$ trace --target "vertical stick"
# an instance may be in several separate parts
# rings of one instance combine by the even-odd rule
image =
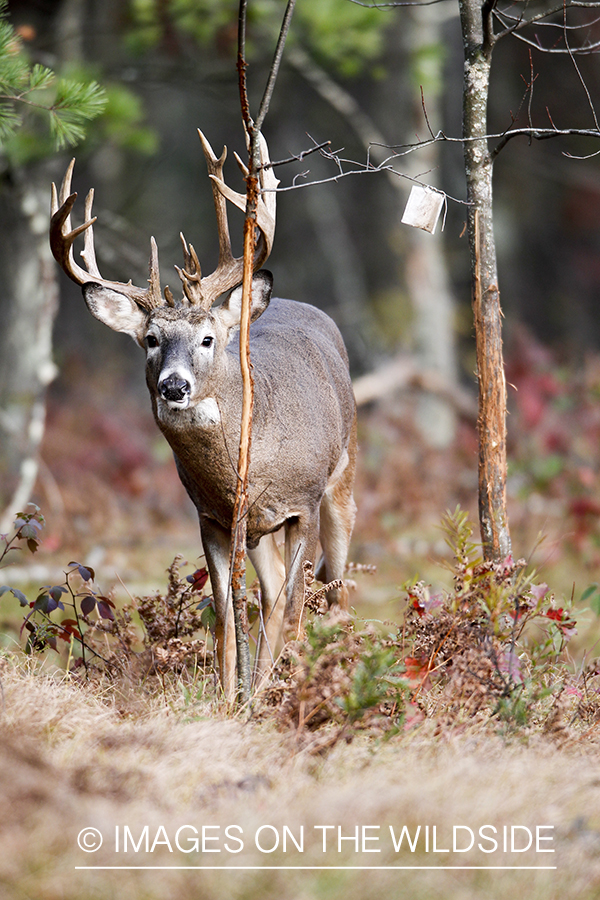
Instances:
[[[253,383],[250,354],[249,334],[251,307],[253,266],[255,242],[256,188],[257,177],[249,174],[247,181],[247,208],[250,204],[250,195],[254,197],[254,219],[247,211],[244,227],[244,254],[240,330],[240,364],[243,388],[241,426],[238,462],[238,479],[233,520],[234,533],[232,542],[231,583],[236,639],[237,656],[238,696],[240,703],[247,703],[250,697],[251,679],[251,669],[248,636],[248,624],[245,568],[248,500],[247,487],[250,454],[253,402]]]
[[[233,517],[230,567],[237,654],[238,699],[241,704],[250,700],[251,678],[245,574],[248,500],[247,489],[250,454],[254,384],[253,384],[249,337],[252,299],[252,282],[255,255],[257,206],[259,193],[259,172],[261,164],[260,143],[260,130],[268,110],[296,0],[288,0],[271,68],[256,123],[251,118],[247,92],[245,47],[247,12],[247,0],[240,0],[238,19],[238,50],[237,65],[242,117],[249,143],[249,162],[246,180],[246,208],[244,226],[243,267],[240,331],[240,363],[243,391],[240,441],[238,463],[238,477]]]
[[[232,598],[237,654],[238,701],[242,704],[249,702],[251,685],[251,670],[249,649],[245,559],[246,551],[248,502],[247,497],[247,487],[250,453],[253,400],[253,382],[251,370],[249,335],[255,238],[257,187],[256,168],[253,164],[254,155],[252,151],[253,129],[249,113],[246,79],[245,41],[247,0],[240,0],[238,31],[238,58],[237,63],[242,116],[251,144],[249,172],[246,181],[246,214],[244,223],[243,272],[239,345],[242,382],[242,408],[238,462],[238,476],[233,516],[230,565]]]

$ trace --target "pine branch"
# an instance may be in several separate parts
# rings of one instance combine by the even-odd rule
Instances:
[[[6,17],[6,2],[0,2],[0,144],[9,141],[24,124],[27,113],[36,113],[45,117],[56,149],[75,144],[85,137],[85,124],[102,113],[106,104],[105,91],[95,82],[84,83],[58,77],[52,70],[45,66],[31,63],[25,54],[21,41]]]

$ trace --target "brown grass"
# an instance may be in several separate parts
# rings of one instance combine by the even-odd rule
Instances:
[[[177,679],[165,690],[84,687],[57,673],[46,672],[20,657],[4,657],[1,674],[4,698],[1,737],[0,896],[9,900],[33,897],[42,900],[191,898],[232,896],[247,898],[363,898],[380,892],[395,898],[491,898],[515,895],[530,898],[593,898],[600,893],[600,774],[597,743],[574,733],[507,741],[491,733],[465,727],[436,736],[428,722],[383,744],[362,733],[350,744],[340,742],[322,759],[300,751],[292,733],[279,733],[268,723],[227,717],[214,700],[190,700]],[[388,827],[414,829],[437,825],[438,847],[448,847],[453,825],[495,825],[554,825],[554,854],[425,853],[423,842],[415,853],[393,853]],[[172,843],[180,826],[242,826],[245,845],[241,853],[184,854],[160,845],[151,853],[114,853],[114,827],[128,825],[136,840],[148,824],[151,842],[161,825]],[[318,825],[341,825],[346,836],[358,825],[379,825],[380,853],[355,853],[347,840],[340,854],[334,844],[323,854]],[[289,844],[287,852],[261,853],[254,847],[253,835],[262,825],[288,826],[297,837],[304,824],[306,840],[303,854]],[[350,866],[393,866],[557,865],[554,871],[411,870],[352,870]],[[77,870],[91,864],[152,866],[245,865],[256,870]],[[77,834],[88,825],[100,829],[106,841],[99,853],[85,853],[77,847]],[[269,870],[267,865],[342,866],[342,870]],[[265,847],[272,836],[263,831]]]

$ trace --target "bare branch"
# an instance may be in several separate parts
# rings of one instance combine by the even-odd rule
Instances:
[[[256,128],[260,130],[268,111],[272,95],[279,70],[284,49],[295,5],[296,0],[288,0],[281,28],[278,39],[273,61],[271,67],[256,122]]]
[[[447,1],[445,0],[424,0],[424,2],[420,2],[420,0],[396,0],[396,2],[374,2],[370,3],[359,0],[350,0],[351,3],[366,8],[378,9],[382,10],[399,7],[420,7],[431,6]]]
[[[590,93],[583,77],[572,50],[569,44],[567,31],[565,26],[564,36],[565,44],[569,53],[571,60],[587,98],[590,109],[592,113],[596,129],[599,127],[598,119]],[[566,27],[566,8],[565,6],[564,17],[564,24]]]
[[[304,150],[297,154],[282,160],[274,161],[269,161],[267,165],[261,165],[260,169],[273,168],[280,166],[302,161],[307,156],[324,149],[330,146],[331,141],[327,140],[311,148]]]
[[[450,136],[441,131],[426,140],[406,144],[390,145],[374,141],[370,143],[365,163],[341,157],[340,151],[327,151],[330,142],[325,142],[282,161],[270,164],[277,165],[302,160],[308,153],[318,151],[323,158],[334,164],[337,170],[336,174],[323,178],[298,183],[298,179],[307,178],[310,173],[310,169],[295,175],[291,184],[274,188],[263,188],[262,193],[273,191],[282,193],[335,182],[347,177],[385,172],[391,177],[403,179],[412,183],[424,185],[423,179],[429,172],[423,172],[416,176],[410,175],[395,168],[393,162],[406,156],[424,149],[434,144],[444,142],[464,145],[478,141],[498,141],[490,154],[494,159],[512,138],[521,137],[539,141],[560,137],[582,137],[600,139],[600,128],[557,128],[553,122],[551,128],[543,128],[532,125],[525,127],[511,127],[502,133],[491,133],[469,138]],[[371,163],[371,149],[375,147],[381,147],[391,152],[377,164]],[[596,153],[580,157],[566,152],[565,156],[575,159],[585,159],[593,157]],[[449,200],[464,205],[466,201],[447,194]]]

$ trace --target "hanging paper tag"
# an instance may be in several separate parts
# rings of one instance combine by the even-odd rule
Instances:
[[[401,222],[434,234],[438,220],[445,201],[445,195],[441,192],[422,185],[413,185]]]

